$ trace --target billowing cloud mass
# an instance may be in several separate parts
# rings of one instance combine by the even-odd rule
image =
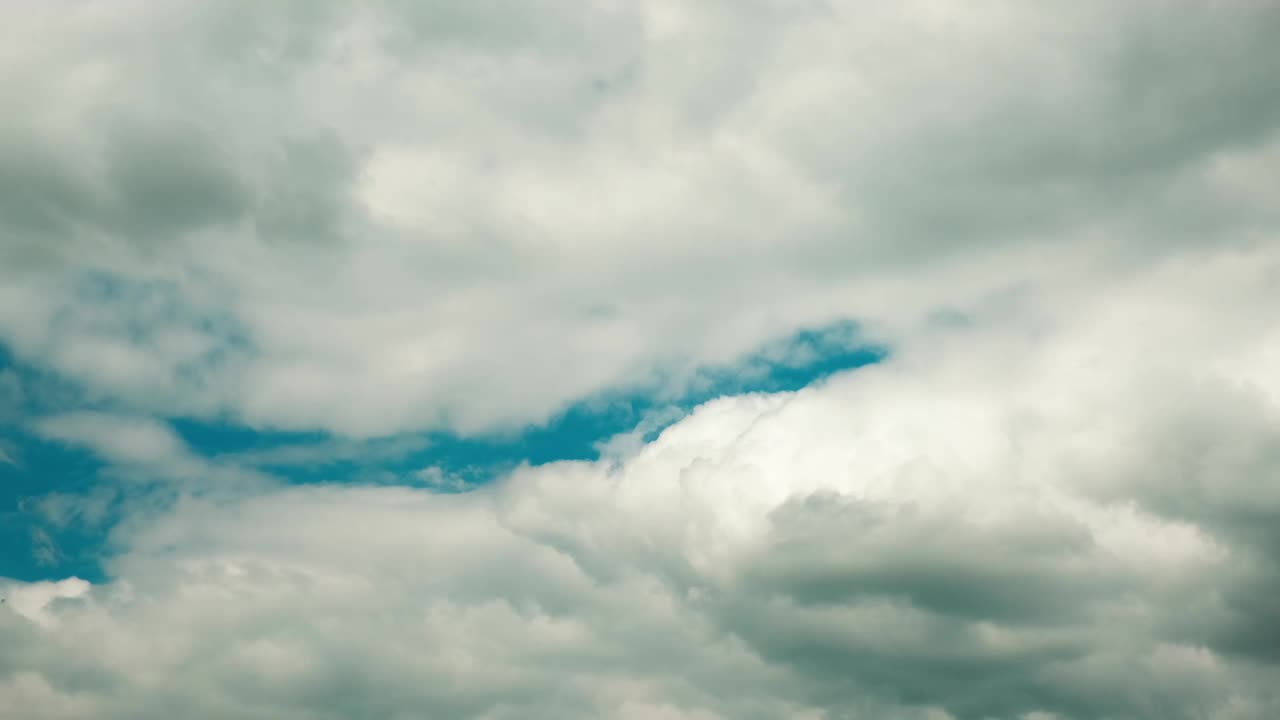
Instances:
[[[23,437],[85,451],[105,465],[96,488],[40,494],[22,505],[53,526],[110,524],[101,579],[0,580],[0,719],[477,718],[908,720],[1262,719],[1280,717],[1280,99],[1280,6],[1272,2],[897,2],[548,0],[537,2],[19,2],[0,32],[0,268],[0,345],[24,373],[0,367],[0,468],[28,466]],[[787,392],[726,394],[649,437],[654,418],[604,446],[601,458],[505,468],[478,485],[430,465],[391,482],[333,476],[323,484],[289,483],[264,466],[407,454],[428,433],[478,434],[525,429],[582,400],[617,390],[677,394],[706,366],[724,366],[805,330],[846,323],[886,349],[884,360]],[[181,421],[318,434],[330,444],[209,455],[174,428]]]

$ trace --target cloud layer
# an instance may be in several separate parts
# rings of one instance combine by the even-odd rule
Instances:
[[[153,4],[119,1],[88,4],[22,3],[5,31],[0,93],[16,108],[0,128],[4,284],[0,336],[21,359],[55,369],[95,394],[145,411],[235,419],[248,424],[368,435],[427,428],[476,431],[540,420],[582,395],[724,361],[798,328],[856,317],[891,340],[943,305],[961,308],[1032,284],[1042,293],[1076,279],[1193,248],[1259,243],[1275,220],[1274,130],[1280,109],[1271,86],[1280,62],[1269,46],[1280,17],[1272,3],[1063,3],[1034,9],[1003,1],[961,10],[947,3],[677,3],[545,2],[514,10],[489,4],[377,2],[361,8],[326,2]]]
[[[0,431],[82,448],[107,466],[98,488],[36,497],[28,506],[52,525],[112,525],[105,581],[0,582],[0,718],[523,718],[921,720],[1280,717],[1280,301],[1280,179],[1279,12],[1275,3],[911,2],[397,2],[17,2],[0,34],[0,98],[23,111],[0,117],[0,344],[28,374],[0,367]],[[606,444],[600,460],[523,465],[478,488],[433,464],[382,487],[338,476],[325,485],[286,485],[273,467],[405,454],[433,430],[465,434],[525,428],[586,397],[632,387],[697,395],[698,368],[848,349],[847,344],[769,345],[809,327],[854,327],[889,350],[883,361],[793,391],[714,398],[650,439],[658,415]],[[257,429],[318,431],[327,443],[205,455],[174,428],[184,417]],[[21,443],[0,436],[0,469],[25,463]]]
[[[1280,255],[1270,252],[1195,269],[1213,292],[1197,292],[1176,267],[1132,280],[1096,299],[1097,310],[1039,322],[941,330],[925,347],[792,393],[729,396],[711,402],[622,457],[521,468],[492,485],[459,496],[405,488],[300,488],[205,494],[143,512],[117,531],[109,584],[14,585],[3,626],[8,678],[0,695],[27,717],[166,717],[248,717],[1025,718],[1265,718],[1276,712],[1280,518],[1280,406],[1266,376],[1241,372],[1280,342],[1274,320],[1225,327],[1212,303],[1229,294],[1254,303],[1268,298]],[[97,443],[97,425],[75,417],[53,427]],[[1165,332],[1216,341],[1179,347]],[[1147,317],[1149,332],[1132,336],[1133,313]],[[141,463],[155,461],[151,441],[136,444]]]

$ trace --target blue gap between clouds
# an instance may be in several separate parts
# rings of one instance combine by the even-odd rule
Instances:
[[[89,578],[101,575],[96,554],[88,551],[102,545],[104,534],[102,527],[86,527],[74,522],[54,528],[35,511],[35,503],[53,493],[75,494],[88,493],[101,483],[99,475],[103,465],[90,451],[42,440],[29,433],[23,425],[40,405],[48,404],[57,409],[72,390],[66,383],[46,373],[17,363],[8,348],[0,342],[0,450],[5,454],[0,460],[0,576],[31,580],[73,575]]]
[[[797,390],[835,373],[879,362],[888,354],[885,348],[864,343],[853,345],[832,340],[837,328],[843,338],[852,335],[853,326],[847,323],[823,329],[801,331],[777,346],[808,358],[802,363],[773,361],[766,352],[753,354],[732,365],[699,370],[695,389],[663,402],[650,388],[601,394],[575,403],[543,425],[528,427],[516,433],[501,433],[468,437],[438,431],[421,437],[421,447],[371,463],[349,458],[336,458],[304,465],[264,463],[258,466],[295,483],[346,483],[351,481],[413,483],[412,473],[427,467],[437,467],[474,485],[523,462],[534,466],[560,460],[595,460],[601,456],[597,446],[603,441],[633,429],[654,411],[673,407],[675,411],[665,422],[650,429],[643,438],[646,443],[697,405],[721,396],[753,392],[779,392]],[[256,432],[242,427],[179,419],[172,425],[192,448],[204,455],[227,455],[292,446],[317,446],[331,439],[323,433]]]
[[[453,492],[480,484],[521,463],[536,465],[561,460],[598,460],[600,442],[637,428],[637,424],[656,411],[672,410],[643,437],[646,442],[699,404],[723,395],[797,390],[835,373],[879,362],[887,356],[887,349],[860,341],[854,324],[843,323],[814,330],[805,330],[731,365],[700,369],[690,390],[677,397],[660,398],[652,387],[606,393],[573,404],[545,424],[510,433],[465,437],[443,432],[345,445],[325,433],[261,431],[233,424],[187,419],[171,419],[172,427],[196,454],[218,460],[247,462],[292,484],[383,484],[422,485],[417,471],[434,466],[461,485],[436,489]],[[0,577],[34,580],[78,576],[94,582],[105,579],[97,560],[103,551],[111,522],[88,528],[73,523],[53,528],[32,509],[35,500],[50,493],[84,493],[112,479],[102,477],[106,466],[86,451],[37,438],[16,422],[5,424],[0,416],[0,438],[16,449],[17,465],[0,462]],[[36,533],[44,531],[56,542],[60,557],[55,563],[42,562],[35,557]],[[0,344],[0,372],[9,367],[23,378],[34,378],[40,372],[18,364]],[[280,452],[315,452],[315,457],[302,461],[280,457]]]

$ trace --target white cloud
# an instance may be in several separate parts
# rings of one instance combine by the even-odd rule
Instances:
[[[32,428],[40,437],[90,451],[105,465],[97,474],[107,483],[85,492],[60,494],[53,487],[29,505],[54,526],[66,526],[69,521],[87,527],[98,527],[114,508],[146,516],[154,511],[154,501],[162,497],[171,499],[192,494],[226,497],[277,485],[279,479],[254,467],[253,461],[260,459],[250,455],[207,458],[193,451],[167,423],[152,418],[95,411],[78,411],[43,417],[33,422]],[[117,498],[111,482],[125,481],[128,490]],[[323,453],[311,455],[312,460],[323,459]],[[276,459],[289,459],[286,447],[286,453]],[[341,453],[341,448],[328,448]],[[123,502],[125,507],[112,507]]]
[[[187,452],[182,442],[164,422],[146,418],[128,417],[95,412],[77,412],[43,419],[39,422],[36,429],[44,437],[87,446],[108,460],[120,464],[152,464],[177,462],[184,458]]]
[[[1269,80],[1279,71],[1269,45],[1277,14],[1265,3],[1170,10],[1170,3],[991,3],[961,13],[935,2],[828,4],[789,2],[621,5],[565,0],[513,12],[391,2],[360,9],[329,3],[221,3],[22,5],[5,31],[0,94],[28,110],[0,128],[6,197],[0,337],[17,352],[142,411],[226,417],[256,424],[370,435],[442,427],[473,431],[536,421],[586,394],[733,357],[802,327],[855,317],[896,344],[930,312],[972,308],[1013,289],[1034,299],[1117,273],[1120,266],[1206,247],[1267,242],[1277,220],[1266,190],[1279,111]],[[91,270],[115,278],[104,291],[84,291]]]
[[[440,491],[462,491],[468,489],[471,484],[463,477],[457,474],[449,472],[437,466],[429,466],[414,472],[414,478],[427,487]]]
[[[1274,553],[1280,509],[1274,489],[1277,404],[1228,371],[1255,356],[1258,331],[1276,327],[1266,312],[1221,323],[1226,304],[1245,315],[1274,292],[1264,278],[1279,258],[1272,251],[1245,259],[1220,256],[1200,267],[1193,284],[1177,265],[1145,271],[1067,311],[939,330],[886,361],[793,393],[728,397],[712,401],[621,458],[520,468],[498,483],[462,495],[403,488],[291,488],[182,502],[116,533],[121,552],[108,565],[115,580],[83,593],[76,603],[43,605],[43,626],[6,625],[6,645],[17,648],[9,694],[46,688],[55,703],[82,703],[56,717],[161,717],[180,704],[189,716],[404,717],[433,712],[455,717],[934,718],[1025,717],[1264,718],[1277,711],[1274,595],[1280,584]],[[1146,333],[1126,333],[1141,315]]]
[[[59,599],[74,599],[84,597],[91,589],[91,584],[78,578],[70,578],[63,581],[11,584],[3,590],[5,600],[9,610],[43,627],[48,627],[56,623],[56,616],[50,612],[50,604]]]
[[[493,3],[140,3],[17,4],[0,33],[0,98],[25,111],[0,119],[0,340],[21,363],[78,382],[110,411],[47,409],[0,374],[0,404],[48,413],[29,428],[102,457],[130,495],[50,496],[34,505],[54,525],[119,514],[104,584],[6,582],[0,626],[0,713],[52,718],[264,717],[685,718],[1268,718],[1280,715],[1280,631],[1273,600],[1280,591],[1280,406],[1275,183],[1280,14],[1270,3],[987,3],[962,10],[933,0],[839,4],[782,1],[630,4],[561,0],[512,8]],[[526,467],[468,494],[439,467],[421,471],[428,488],[285,487],[253,466],[403,455],[421,430],[520,428],[587,394],[694,372],[759,349],[782,362],[804,359],[800,349],[768,344],[799,329],[852,319],[892,350],[886,362],[791,393],[719,397],[645,443],[647,424],[605,446],[605,460]],[[267,453],[201,457],[159,418],[183,416],[366,436]]]

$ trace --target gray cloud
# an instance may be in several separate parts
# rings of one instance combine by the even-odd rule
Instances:
[[[1206,345],[1153,373],[1146,362],[1158,334],[1112,338],[1106,373],[1073,362],[1130,311],[1169,295],[1160,276],[1126,283],[1106,299],[1111,315],[1078,316],[1046,337],[1006,325],[1006,341],[992,341],[989,328],[946,328],[931,346],[795,393],[720,398],[615,459],[520,468],[497,484],[461,495],[388,488],[271,488],[193,498],[141,515],[115,533],[120,552],[108,564],[114,580],[101,586],[10,584],[13,611],[0,630],[12,651],[0,698],[37,697],[49,717],[160,717],[180,706],[191,717],[363,716],[806,718],[1264,718],[1276,710],[1271,602],[1277,576],[1266,479],[1277,467],[1266,448],[1276,403],[1226,387],[1244,376],[1212,370],[1244,347],[1237,342]],[[1193,316],[1181,311],[1158,322],[1204,337]],[[65,435],[93,424],[64,420],[49,426]],[[136,432],[102,446],[121,453]],[[214,469],[193,463],[182,472],[198,478]]]
[[[928,2],[829,7],[817,3],[667,4],[626,9],[593,2],[552,2],[514,12],[390,2],[358,9],[327,3],[133,5],[121,3],[54,10],[26,3],[7,32],[12,61],[0,93],[30,111],[5,121],[0,136],[4,264],[17,270],[5,292],[0,337],[18,353],[139,410],[230,417],[252,424],[373,435],[436,427],[478,430],[540,420],[577,397],[691,364],[720,363],[798,328],[855,317],[897,343],[934,310],[968,308],[1014,286],[1046,299],[1124,267],[1220,245],[1249,246],[1276,225],[1268,166],[1278,107],[1268,81],[1279,69],[1268,44],[1278,17],[1267,2],[1186,8],[1163,2],[1058,5],[1032,10],[1007,2],[962,14]],[[157,347],[114,329],[99,334],[56,319],[85,313],[84,300],[68,292],[95,272],[123,286],[170,286],[185,314],[152,330],[203,336],[209,356],[194,363],[185,346]],[[131,309],[110,297],[97,311],[125,316]]]
[[[0,418],[47,412],[29,427],[43,438],[85,447],[107,462],[111,492],[32,501],[51,526],[100,523],[118,513],[106,583],[4,581],[0,633],[0,714],[29,718],[294,717],[967,719],[1266,718],[1280,715],[1279,526],[1277,255],[1277,12],[1272,3],[989,3],[962,11],[941,2],[544,3],[498,12],[494,3],[116,3],[20,3],[0,35],[0,97],[25,111],[0,119],[0,340],[17,357],[111,407],[92,414],[32,401],[39,387],[0,373]],[[424,469],[425,488],[287,487],[254,466],[401,455],[423,429],[473,431],[522,426],[592,392],[730,362],[795,331],[850,319],[893,350],[886,362],[789,393],[720,397],[647,441],[624,433],[600,462],[523,467],[472,493],[435,493],[454,479]],[[321,445],[207,458],[185,446],[162,418],[182,415],[351,435]]]

